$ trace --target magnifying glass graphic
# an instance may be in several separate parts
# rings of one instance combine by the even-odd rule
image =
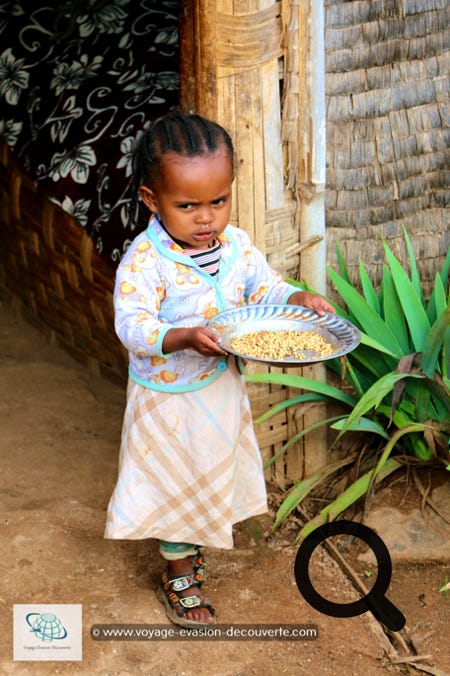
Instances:
[[[346,520],[341,520],[322,525],[309,534],[301,544],[297,553],[294,565],[294,572],[297,585],[300,592],[308,603],[317,610],[325,614],[335,617],[353,617],[369,611],[391,631],[400,631],[407,621],[401,611],[388,600],[385,595],[390,583],[392,572],[392,564],[388,549],[381,538],[370,528],[357,522]],[[317,546],[330,537],[341,534],[347,534],[352,535],[366,542],[373,551],[377,560],[378,572],[377,579],[371,590],[359,600],[349,603],[337,603],[330,601],[319,594],[312,584],[309,575],[309,563],[312,555]]]

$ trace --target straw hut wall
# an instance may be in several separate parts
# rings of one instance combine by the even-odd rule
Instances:
[[[406,228],[411,239],[425,287],[429,291],[439,264],[449,247],[449,137],[450,7],[447,0],[375,0],[371,2],[331,0],[326,3],[327,189],[326,195],[327,259],[332,266],[335,262],[335,244],[339,242],[351,273],[356,278],[358,259],[362,260],[372,279],[379,281],[383,264],[382,236],[388,238],[390,246],[402,262],[407,260],[402,229]]]

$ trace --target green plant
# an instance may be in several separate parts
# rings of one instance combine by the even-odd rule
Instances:
[[[442,462],[450,470],[449,443],[450,421],[449,363],[450,353],[450,312],[448,282],[450,266],[450,251],[436,276],[430,298],[426,302],[410,239],[404,229],[404,237],[408,253],[410,274],[406,272],[383,238],[383,245],[386,257],[379,291],[375,289],[362,263],[359,264],[359,284],[352,284],[341,250],[337,248],[339,272],[328,268],[328,274],[345,306],[346,310],[333,303],[337,313],[352,322],[361,331],[361,344],[345,358],[325,362],[352,390],[350,394],[330,384],[290,374],[252,374],[247,376],[248,381],[275,383],[302,390],[301,394],[273,407],[255,422],[262,422],[289,406],[312,405],[316,402],[332,402],[344,408],[344,412],[332,418],[327,418],[295,435],[265,466],[268,466],[302,437],[321,425],[329,425],[338,431],[338,439],[348,432],[361,432],[372,435],[374,448],[378,438],[382,441],[370,467],[308,523],[300,532],[298,540],[302,539],[317,526],[336,517],[361,497],[370,494],[374,484],[399,468],[401,456],[410,457],[421,463]],[[273,526],[274,531],[313,489],[317,488],[346,465],[354,464],[355,457],[327,466],[293,486],[279,508]]]
[[[449,578],[446,574],[444,580],[439,583],[439,593],[441,594],[447,599],[449,598],[450,590],[450,583]]]

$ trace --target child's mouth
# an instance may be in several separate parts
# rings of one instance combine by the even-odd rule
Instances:
[[[214,233],[211,231],[204,233],[200,233],[193,235],[193,238],[198,241],[203,241],[201,242],[207,241],[213,238],[214,238]]]

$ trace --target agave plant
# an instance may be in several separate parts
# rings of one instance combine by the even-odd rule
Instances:
[[[404,229],[404,236],[409,258],[409,275],[394,255],[385,240],[382,241],[386,257],[379,289],[375,289],[362,263],[359,264],[359,282],[352,284],[341,250],[338,246],[338,272],[328,267],[328,274],[345,306],[345,311],[332,301],[337,313],[352,322],[361,331],[361,344],[345,358],[327,361],[325,365],[339,374],[343,382],[351,386],[351,393],[329,384],[290,374],[254,374],[246,376],[249,381],[275,383],[302,390],[301,394],[273,407],[255,422],[262,422],[286,407],[317,401],[338,403],[345,411],[341,414],[321,421],[293,436],[267,464],[271,464],[301,437],[324,424],[338,430],[338,438],[351,431],[373,435],[373,446],[381,438],[380,448],[370,468],[301,529],[298,540],[302,539],[317,526],[336,517],[362,496],[370,494],[373,485],[401,467],[400,456],[408,456],[422,463],[443,463],[450,471],[450,383],[449,379],[450,337],[450,311],[448,281],[450,266],[450,251],[436,276],[430,298],[426,302],[410,239]],[[348,458],[320,469],[315,475],[296,483],[285,498],[276,515],[273,530],[278,527],[310,492],[353,461]]]

